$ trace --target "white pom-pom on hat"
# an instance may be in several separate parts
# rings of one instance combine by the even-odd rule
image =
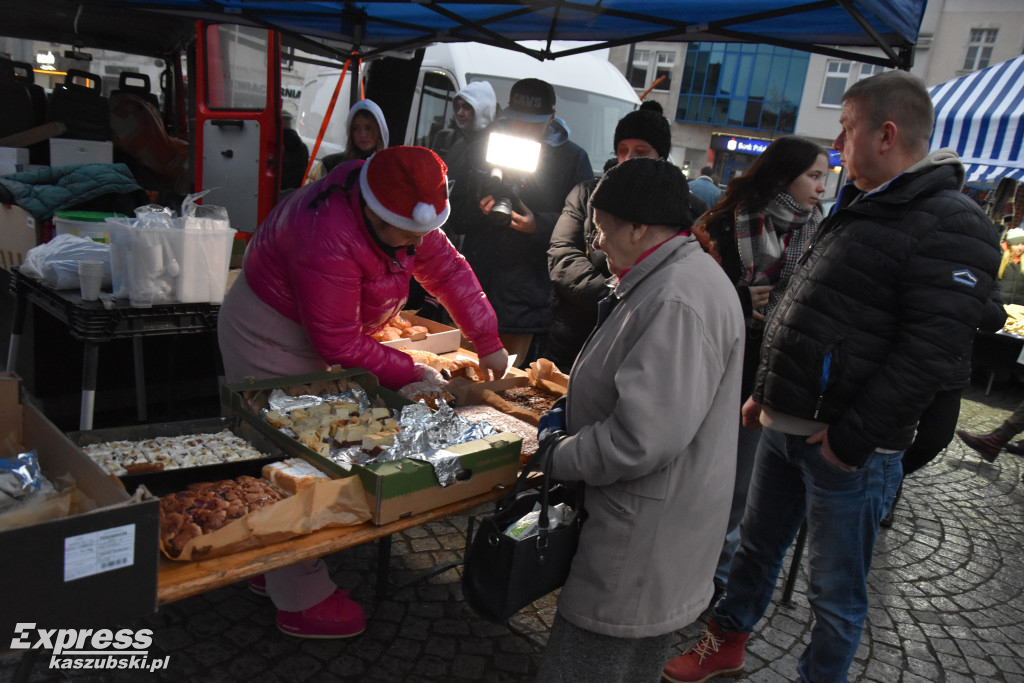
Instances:
[[[450,213],[447,190],[446,165],[434,152],[426,148],[410,146],[396,146],[379,151],[365,162],[360,172],[360,185],[361,193],[369,208],[388,224],[407,231],[425,233],[441,226],[447,219]]]
[[[417,224],[424,225],[429,225],[436,219],[437,215],[435,208],[431,205],[423,202],[419,202],[414,209],[412,217]]]

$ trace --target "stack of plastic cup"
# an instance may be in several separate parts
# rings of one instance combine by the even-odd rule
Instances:
[[[80,280],[81,298],[85,301],[93,301],[98,299],[104,276],[104,263],[101,261],[83,261],[78,262],[78,271]]]

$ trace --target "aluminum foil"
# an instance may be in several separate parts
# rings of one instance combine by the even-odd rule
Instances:
[[[295,409],[306,409],[323,403],[325,399],[319,396],[307,395],[291,396],[280,389],[273,389],[268,398],[268,410],[275,410],[283,414],[286,414]]]
[[[432,466],[439,485],[445,487],[455,483],[463,470],[459,456],[447,450],[448,446],[475,440],[496,432],[491,426],[483,423],[472,423],[457,415],[451,407],[444,403],[435,411],[431,411],[423,401],[403,407],[399,420],[401,427],[393,446],[380,454],[375,461],[380,462],[409,458],[426,462]]]
[[[275,410],[283,414],[287,414],[294,409],[307,409],[326,402],[339,401],[351,401],[357,404],[359,412],[368,412],[373,405],[372,400],[365,390],[359,384],[351,383],[346,391],[339,393],[320,395],[306,395],[290,396],[281,389],[273,389],[268,397],[268,406],[263,412],[270,410]]]
[[[51,493],[55,491],[54,487],[42,474],[35,451],[29,451],[13,457],[0,459],[0,511],[27,501],[28,498],[41,493]]]

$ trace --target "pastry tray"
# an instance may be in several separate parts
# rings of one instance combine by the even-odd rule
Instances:
[[[154,495],[160,496],[186,489],[189,483],[218,481],[245,475],[260,477],[263,466],[289,457],[284,451],[262,432],[240,417],[221,417],[177,422],[130,426],[68,433],[68,437],[79,446],[116,441],[140,441],[161,436],[176,436],[192,434],[216,433],[226,429],[245,440],[267,457],[255,459],[232,461],[223,463],[121,475],[117,477],[128,492],[132,492],[142,484]]]

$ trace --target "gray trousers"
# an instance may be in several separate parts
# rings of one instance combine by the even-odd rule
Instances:
[[[575,626],[556,613],[536,683],[653,683],[661,680],[661,673],[668,659],[675,633],[671,632],[663,635],[644,638],[619,638],[595,633]]]
[[[1024,431],[1024,402],[1021,402],[1014,410],[1010,417],[999,427],[998,431],[1009,439]]]

